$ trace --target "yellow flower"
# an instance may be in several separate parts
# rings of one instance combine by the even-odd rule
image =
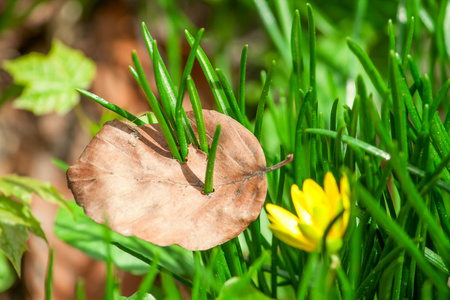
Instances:
[[[321,246],[323,236],[327,227],[337,215],[343,211],[343,215],[336,220],[327,235],[326,242],[327,253],[335,253],[342,247],[342,237],[348,225],[350,212],[350,195],[349,184],[347,178],[344,174],[340,182],[340,191],[334,177],[329,171],[325,176],[323,189],[312,179],[304,180],[302,192],[295,183],[291,188],[291,195],[297,216],[283,208],[273,204],[267,204],[268,218],[271,223],[269,227],[275,236],[282,241],[294,247],[310,252]]]

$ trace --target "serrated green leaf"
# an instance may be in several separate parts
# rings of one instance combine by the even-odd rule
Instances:
[[[86,89],[90,86],[95,74],[95,65],[93,61],[85,57],[80,51],[69,48],[59,41],[54,41],[50,52],[46,55],[38,53],[31,53],[13,60],[5,61],[2,67],[13,76],[15,84],[23,85],[24,89],[20,96],[14,101],[15,107],[32,111],[37,115],[41,115],[53,112],[61,114],[67,113],[71,109],[79,102],[80,97],[74,88],[81,88]]]
[[[21,272],[21,262],[22,254],[28,249],[26,245],[26,241],[28,238],[28,232],[25,226],[17,224],[15,225],[3,223],[0,223],[0,248],[8,259],[10,260],[17,274],[20,276]]]
[[[0,178],[0,192],[7,196],[13,196],[25,203],[30,204],[31,198],[32,193],[34,193],[42,199],[50,202],[55,203],[63,207],[66,207],[66,203],[64,197],[49,183],[27,177],[23,177],[15,175],[8,175]]]
[[[39,222],[35,219],[30,210],[29,206],[18,202],[6,196],[0,195],[0,227],[2,224],[11,225],[19,225],[24,226],[30,230],[34,234],[46,240],[45,235],[41,227]]]

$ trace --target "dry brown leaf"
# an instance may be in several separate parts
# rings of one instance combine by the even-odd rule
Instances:
[[[78,162],[69,168],[67,175],[70,188],[78,205],[82,206],[87,216],[100,223],[107,219],[111,229],[125,235],[133,235],[161,246],[176,244],[188,250],[205,250],[225,242],[237,236],[253,221],[258,217],[265,200],[267,188],[265,156],[259,143],[252,133],[236,121],[229,117],[214,111],[203,110],[204,119],[209,146],[217,124],[221,124],[222,128],[217,151],[214,172],[214,192],[207,195],[202,194],[207,160],[206,154],[190,145],[186,164],[181,164],[172,156],[158,124],[135,127],[116,120],[106,123],[83,152]],[[195,133],[197,130],[192,112],[187,113]]]

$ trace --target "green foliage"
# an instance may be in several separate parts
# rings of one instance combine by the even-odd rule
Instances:
[[[295,182],[300,186],[307,177],[322,183],[325,172],[330,171],[337,177],[343,172],[347,172],[352,188],[352,207],[350,221],[338,258],[316,252],[308,253],[291,247],[273,237],[268,230],[265,212],[237,238],[210,250],[192,253],[177,246],[159,247],[133,237],[124,237],[89,219],[74,202],[66,204],[50,186],[31,179],[14,176],[0,178],[0,248],[18,271],[29,231],[44,238],[39,224],[28,210],[32,192],[61,205],[54,229],[59,238],[96,259],[107,262],[106,298],[128,299],[181,298],[178,282],[190,290],[194,299],[336,299],[391,299],[446,298],[450,293],[447,283],[450,266],[450,222],[448,212],[450,205],[450,130],[448,65],[449,59],[448,2],[392,1],[375,2],[361,1],[318,1],[313,5],[302,5],[294,12],[295,2],[254,0],[236,4],[258,13],[274,47],[265,49],[268,53],[257,57],[261,67],[270,71],[259,76],[247,76],[254,49],[246,45],[242,53],[238,80],[230,80],[229,66],[213,67],[214,60],[200,47],[201,29],[196,39],[186,30],[186,38],[192,49],[183,74],[179,57],[181,43],[176,41],[176,29],[182,23],[192,29],[175,3],[160,1],[171,18],[167,68],[153,38],[143,24],[144,38],[152,63],[161,104],[151,90],[136,52],[132,55],[134,68],[129,68],[147,97],[158,122],[163,126],[174,157],[182,161],[186,158],[186,145],[191,142],[207,152],[208,148],[203,135],[197,141],[186,121],[185,113],[180,104],[186,88],[198,114],[201,108],[197,89],[190,75],[195,58],[201,66],[219,111],[235,119],[254,132],[264,148],[268,165],[279,163],[289,153],[294,153],[294,163],[268,174],[268,203],[274,203],[294,212],[289,193],[290,186]],[[70,101],[59,102],[62,94],[73,100],[74,87],[87,88],[93,74],[93,67],[79,56],[69,59],[73,53],[57,42],[48,57],[34,54],[3,65],[14,76],[15,82],[26,86],[16,104],[40,114],[51,111],[64,112],[72,107]],[[113,266],[138,274],[147,274],[138,292],[129,298],[120,297]],[[92,93],[78,91],[138,125],[147,123]],[[395,8],[407,15],[393,21],[383,20],[368,12]],[[351,9],[355,9],[354,20],[340,20]],[[161,279],[161,286],[153,284],[158,273]],[[225,1],[217,1],[217,7],[227,7]],[[82,286],[78,286],[79,299],[83,299]],[[240,84],[233,92],[233,82]],[[366,46],[378,44],[376,49]],[[386,33],[377,28],[387,28]]]
[[[31,53],[10,61],[5,61],[2,66],[7,71],[13,76],[15,84],[23,86],[24,88],[21,94],[14,102],[15,107],[32,111],[37,115],[41,115],[53,112],[64,114],[78,104],[80,97],[74,88],[88,88],[93,80],[95,73],[95,66],[93,62],[85,57],[80,51],[74,50],[66,46],[59,41],[55,41],[48,55],[37,53]]]
[[[29,236],[28,230],[37,236],[47,240],[39,222],[35,218],[31,212],[30,204],[32,194],[35,194],[44,200],[55,203],[62,207],[65,207],[65,201],[61,194],[48,183],[30,178],[13,175],[0,177],[0,251],[9,259],[18,275],[20,276],[22,255],[27,249],[26,242]]]

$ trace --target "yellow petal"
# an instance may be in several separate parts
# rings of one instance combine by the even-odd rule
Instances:
[[[331,172],[327,172],[324,179],[324,187],[325,193],[327,197],[332,210],[335,214],[339,212],[336,209],[336,204],[340,199],[340,195],[338,187],[335,179]]]
[[[269,220],[273,223],[279,223],[289,228],[294,227],[296,227],[299,221],[299,220],[295,215],[283,208],[279,206],[270,203],[266,205],[266,208],[269,214],[268,215]]]
[[[301,232],[298,227],[298,222],[299,220],[296,216],[285,209],[276,205],[271,204],[267,204],[266,207],[268,213],[267,217],[271,223],[269,227],[277,238],[290,245],[294,247],[308,251],[312,251],[314,249],[314,245],[305,238]]]
[[[309,225],[312,225],[313,223],[312,218],[310,213],[303,208],[303,206],[298,202],[300,201],[293,201],[294,207],[296,211],[298,217],[300,221],[300,222],[305,223]]]
[[[272,224],[271,225],[270,223],[269,228],[278,239],[287,244],[293,247],[304,250],[310,252],[314,250],[315,246],[315,245],[303,237],[303,236],[299,230],[298,232],[299,234],[295,236],[290,232],[286,232],[284,229],[286,228],[279,227]]]
[[[312,213],[311,207],[309,203],[307,203],[306,197],[304,191],[303,193],[295,183],[291,187],[291,194],[292,202],[293,202],[296,209],[297,211],[297,206],[303,207],[302,208],[302,210],[306,211],[310,216]],[[297,213],[300,217],[298,210]]]
[[[314,180],[310,179],[306,179],[303,184],[303,189],[308,207],[306,210],[312,211],[312,207],[316,205],[318,203],[327,203],[326,195],[323,189]]]

